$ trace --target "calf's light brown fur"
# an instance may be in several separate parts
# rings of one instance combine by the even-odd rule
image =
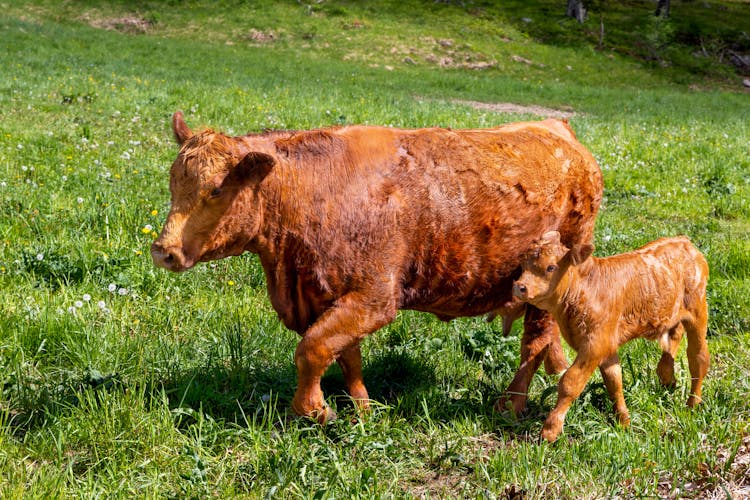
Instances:
[[[299,383],[291,405],[295,412],[325,421],[334,415],[325,403],[319,380],[332,362],[339,362],[351,397],[364,407],[369,399],[362,377],[361,340],[393,320],[399,308],[426,311],[444,319],[515,310],[511,292],[513,279],[520,275],[521,258],[532,242],[548,231],[556,228],[567,245],[590,243],[602,192],[601,172],[592,155],[577,141],[569,124],[556,120],[512,124],[492,129],[472,130],[427,129],[405,130],[381,127],[353,126],[305,131],[281,131],[232,137],[209,130],[193,133],[178,112],[173,117],[173,131],[181,147],[170,173],[171,208],[161,234],[152,247],[153,263],[175,272],[187,270],[199,262],[252,252],[258,254],[264,270],[271,303],[285,325],[303,336],[294,355]],[[516,411],[524,409],[530,379],[543,361],[548,371],[559,372],[566,368],[556,325],[549,314],[529,305],[525,314],[520,367],[509,387],[507,399]]]
[[[691,407],[700,402],[702,381],[709,367],[709,355],[706,342],[707,318],[706,288],[709,270],[705,258],[685,237],[663,238],[650,243],[635,251],[606,258],[589,257],[594,248],[591,244],[575,245],[570,249],[561,243],[559,232],[549,232],[532,247],[523,265],[523,274],[514,284],[514,295],[537,307],[551,312],[568,344],[577,351],[577,358],[559,381],[557,404],[544,423],[542,437],[550,442],[556,440],[562,429],[565,416],[572,402],[579,396],[596,367],[600,370],[620,423],[626,427],[629,423],[629,414],[623,397],[621,369],[617,352],[619,346],[632,339],[645,338],[658,341],[663,352],[656,370],[661,383],[670,386],[675,385],[674,358],[684,331],[688,340],[687,353],[692,387],[686,404]]]

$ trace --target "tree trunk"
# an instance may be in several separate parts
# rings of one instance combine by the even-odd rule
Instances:
[[[586,10],[583,4],[583,0],[568,0],[567,7],[566,16],[574,18],[580,23],[584,23],[586,16]]]
[[[670,0],[658,0],[656,9],[655,14],[656,17],[662,16],[665,18],[669,17],[670,9]]]

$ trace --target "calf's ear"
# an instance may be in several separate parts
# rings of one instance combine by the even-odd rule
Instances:
[[[230,176],[233,180],[240,182],[252,181],[259,182],[265,178],[274,166],[275,160],[273,156],[259,152],[248,152],[231,171]]]
[[[181,145],[193,135],[193,133],[187,125],[184,119],[182,111],[177,111],[173,114],[172,121],[172,127],[174,135],[178,144]]]
[[[540,243],[545,244],[560,244],[560,233],[557,231],[549,231],[544,234],[540,239]]]
[[[570,249],[569,254],[570,260],[573,265],[577,265],[581,263],[587,259],[593,252],[595,248],[593,244],[587,243],[588,244],[576,245]]]

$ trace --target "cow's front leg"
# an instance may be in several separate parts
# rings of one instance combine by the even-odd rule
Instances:
[[[495,406],[495,411],[502,411],[506,409],[506,405],[510,402],[513,410],[517,415],[526,408],[528,389],[532,378],[542,363],[551,352],[554,359],[550,359],[549,371],[562,371],[567,365],[560,343],[558,327],[549,313],[528,304],[524,320],[524,330],[521,342],[521,349],[520,364],[515,376],[506,390],[506,394],[498,400]]]
[[[353,357],[359,358],[358,343],[366,336],[393,320],[396,313],[395,301],[387,303],[359,294],[348,294],[337,301],[333,307],[323,313],[315,323],[306,331],[295,352],[295,362],[298,374],[298,386],[292,402],[292,408],[298,415],[312,417],[323,423],[335,417],[335,413],[326,405],[320,385],[320,380],[326,370],[335,359],[343,360],[345,376],[355,399],[368,398],[361,376],[361,361],[355,363]]]
[[[343,351],[340,355],[337,360],[342,370],[349,393],[357,406],[361,409],[365,409],[369,408],[369,396],[363,381],[362,372],[362,361],[359,341],[356,344]]]

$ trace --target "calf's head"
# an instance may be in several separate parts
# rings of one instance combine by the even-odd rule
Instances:
[[[578,265],[589,257],[595,248],[590,244],[577,245],[570,249],[561,243],[559,234],[556,230],[543,234],[541,239],[536,241],[528,251],[522,263],[522,274],[513,284],[513,295],[525,302],[542,307],[548,299],[552,297],[561,280],[571,266]]]
[[[274,158],[267,154],[251,151],[241,140],[208,130],[194,134],[185,123],[182,115],[179,111],[173,115],[172,125],[175,136],[181,148],[171,168],[170,175],[171,209],[161,233],[150,249],[155,265],[177,272],[189,269],[198,262],[217,259],[242,253],[257,233],[262,221],[262,212],[260,204],[259,185],[274,165]]]

